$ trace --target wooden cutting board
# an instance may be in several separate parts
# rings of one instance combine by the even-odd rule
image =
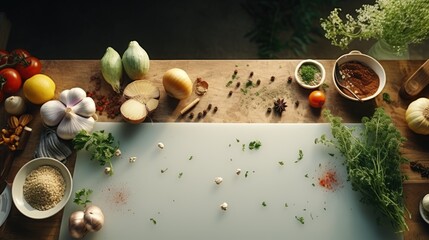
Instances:
[[[114,176],[104,175],[104,168],[91,160],[87,152],[79,150],[73,176],[74,182],[73,191],[88,187],[94,191],[90,200],[103,209],[106,221],[104,227],[98,232],[88,234],[84,239],[203,239],[207,240],[230,239],[327,239],[367,239],[403,239],[402,235],[395,234],[389,226],[379,226],[373,210],[359,201],[360,195],[352,190],[343,165],[343,160],[336,150],[315,142],[323,133],[330,137],[330,126],[326,124],[289,124],[187,123],[147,123],[136,125],[121,123],[96,123],[96,129],[111,132],[120,144],[122,155],[114,160]],[[68,239],[68,218],[72,212],[80,209],[71,200],[65,207],[59,239]],[[329,187],[322,181],[330,174],[338,181]],[[248,146],[252,141],[260,141],[261,145],[259,149],[250,150]],[[229,205],[226,212],[219,207],[224,201]],[[217,185],[214,181],[216,177],[223,177],[223,182]],[[158,143],[163,143],[164,149],[158,148]],[[135,162],[130,162],[129,157],[136,157]],[[241,169],[241,173],[237,175],[237,169]]]

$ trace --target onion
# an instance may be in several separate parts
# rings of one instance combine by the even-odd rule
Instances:
[[[165,90],[168,95],[174,98],[181,100],[186,98],[189,97],[192,92],[192,82],[188,75],[184,70],[177,68],[172,68],[164,73],[163,78],[163,85]]]

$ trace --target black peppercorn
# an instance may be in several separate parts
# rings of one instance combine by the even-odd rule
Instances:
[[[194,113],[192,111],[189,115],[189,119],[193,119],[194,115]]]
[[[231,96],[233,93],[233,91],[229,91],[228,96]]]
[[[203,110],[203,116],[206,116],[207,114],[207,110]]]
[[[271,76],[270,81],[273,82],[274,82],[275,78],[274,76]]]
[[[240,84],[242,83],[238,82],[236,84],[236,88],[240,87]]]
[[[203,113],[201,112],[198,113],[198,117],[200,120],[203,116]]]
[[[256,83],[258,86],[260,85],[261,81],[259,78]]]
[[[289,76],[287,82],[289,85],[292,81],[292,77],[290,76]]]
[[[253,75],[254,74],[253,71],[252,71],[249,76],[251,78]]]
[[[208,104],[207,109],[209,112],[211,110],[212,106],[212,104]]]
[[[216,105],[213,110],[214,113],[216,113],[218,109],[218,107]]]
[[[273,108],[269,107],[268,106],[267,111],[268,114],[271,113],[272,109]]]

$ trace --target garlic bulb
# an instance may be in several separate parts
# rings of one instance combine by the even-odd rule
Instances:
[[[71,89],[62,91],[60,94],[59,100],[51,100],[43,104],[40,109],[41,118],[47,126],[57,126],[56,132],[59,137],[65,140],[69,140],[74,138],[79,131],[84,130],[91,133],[96,120],[93,117],[96,111],[95,103],[93,99],[86,96],[86,92],[82,89],[77,87]]]
[[[99,207],[95,206],[96,205],[92,205],[88,207],[87,207],[84,212],[84,218],[87,231],[94,232],[99,230],[103,227],[104,223],[104,215]]]
[[[25,102],[23,98],[19,96],[11,96],[7,98],[6,99],[4,104],[5,110],[6,112],[12,115],[20,115],[24,113],[26,108]]]
[[[429,135],[429,98],[420,98],[410,103],[406,111],[405,116],[406,121],[408,125],[411,130],[418,134],[427,135]]]
[[[69,218],[69,232],[70,236],[74,238],[79,239],[83,238],[87,233],[88,232],[84,218],[84,212],[82,211],[75,211],[77,212],[73,212]]]

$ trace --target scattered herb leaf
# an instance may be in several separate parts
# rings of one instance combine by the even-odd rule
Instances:
[[[382,94],[382,96],[384,101],[388,103],[391,103],[392,101],[391,97],[390,97],[389,93],[385,92]]]
[[[87,204],[91,202],[91,200],[89,200],[89,196],[92,194],[93,190],[89,189],[87,189],[83,188],[75,192],[75,197],[73,201],[76,204],[81,206],[86,207]]]
[[[167,168],[163,169],[161,169],[161,173],[164,173],[169,169]]]
[[[226,87],[228,87],[234,82],[231,80],[227,82]],[[234,76],[233,74],[233,78],[234,80]]]
[[[188,160],[192,160],[193,158],[192,154],[188,159]]]
[[[262,204],[263,207],[266,207],[267,205],[265,201],[263,201]]]
[[[308,174],[305,174],[305,177],[308,178]]]
[[[250,150],[257,149],[259,149],[261,146],[262,145],[260,141],[258,140],[254,140],[256,141],[251,141],[248,146]]]
[[[178,176],[178,178],[181,178],[183,176],[183,172],[180,172]]]
[[[155,226],[157,223],[157,222],[154,218],[150,218],[150,220]]]
[[[277,162],[279,163],[279,165],[283,166],[284,164],[284,162],[282,161]]]
[[[245,174],[245,178],[249,177],[248,176],[249,171],[246,171]]]
[[[301,217],[295,216],[295,219],[301,223],[302,224],[304,224],[304,217],[300,216]]]
[[[244,144],[242,144],[242,151],[246,151],[245,150],[246,145]]]
[[[283,205],[286,207],[288,207],[288,204],[286,203]]]
[[[298,153],[298,159],[294,162],[296,163],[303,159],[303,151],[300,149]]]

